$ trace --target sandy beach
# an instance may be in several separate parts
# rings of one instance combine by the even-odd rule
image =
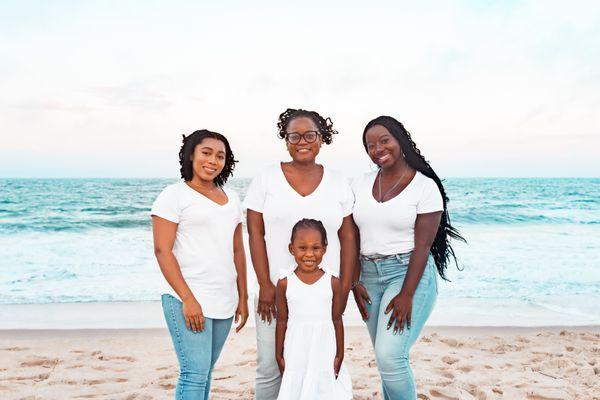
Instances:
[[[574,327],[515,328],[507,327],[428,327],[412,351],[412,364],[417,379],[419,399],[600,399],[600,326]],[[168,399],[172,399],[177,376],[177,363],[167,331],[163,329],[91,329],[85,330],[0,330],[0,398],[11,399]],[[255,330],[250,327],[237,334],[231,333],[215,371],[211,399],[252,399],[255,370]],[[349,327],[346,331],[346,362],[353,379],[355,399],[382,399],[380,383],[370,342],[365,327]]]

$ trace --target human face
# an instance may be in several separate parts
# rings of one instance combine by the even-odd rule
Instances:
[[[318,230],[309,228],[304,228],[296,231],[296,234],[293,241],[289,246],[289,252],[293,255],[298,266],[303,272],[312,272],[316,271],[321,262],[321,261],[326,250],[321,234]]]
[[[374,163],[383,169],[386,169],[394,166],[399,160],[403,160],[402,151],[399,143],[390,133],[386,128],[380,125],[376,125],[367,130],[365,137],[366,144],[368,155]]]
[[[221,172],[225,166],[226,154],[226,149],[224,144],[222,141],[212,138],[205,138],[196,146],[192,155],[191,156],[193,175],[204,181],[213,181]]]
[[[297,162],[314,162],[320,150],[322,142],[320,134],[315,142],[309,143],[303,138],[296,144],[291,144],[286,140],[287,149],[293,160]],[[318,132],[318,128],[312,119],[308,117],[298,117],[291,120],[288,124],[286,131],[287,134],[292,133],[304,134],[309,131],[314,131]]]

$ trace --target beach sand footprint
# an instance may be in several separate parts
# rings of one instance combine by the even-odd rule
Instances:
[[[34,358],[30,358],[29,360],[25,361],[20,364],[21,367],[39,367],[39,366],[43,367],[50,368],[54,367],[62,361],[57,358],[48,358],[40,356],[34,356]]]
[[[447,388],[434,388],[429,390],[429,392],[433,399],[454,400],[460,400],[459,397],[453,395],[449,393],[454,391]]]
[[[10,352],[17,351],[26,351],[31,349],[28,347],[12,346],[14,347],[10,347],[2,349],[4,351],[12,351]]]

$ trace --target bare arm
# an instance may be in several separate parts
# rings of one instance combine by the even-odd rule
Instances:
[[[267,321],[270,325],[272,318],[276,317],[275,298],[275,287],[271,281],[265,239],[265,230],[263,217],[262,213],[247,209],[247,224],[249,235],[249,243],[252,262],[257,278],[259,285],[259,299],[257,311],[263,321]]]
[[[184,278],[182,274],[177,260],[172,251],[175,239],[178,224],[172,222],[157,216],[152,216],[153,233],[154,243],[154,252],[163,275],[169,284],[177,294],[183,303],[183,309],[187,327],[194,331],[202,331],[204,327],[204,319],[200,305],[195,298]]]
[[[360,313],[363,320],[367,320],[369,316],[366,304],[372,304],[366,288],[359,284],[361,271],[360,252],[360,231],[352,219],[352,227],[355,232],[354,238],[357,250],[356,264],[353,273],[351,286],[354,298]]]
[[[239,323],[236,328],[236,332],[239,332],[245,325],[249,315],[248,306],[248,295],[246,269],[246,263],[245,252],[243,242],[242,229],[242,225],[241,223],[237,225],[234,234],[234,262],[237,274],[237,288],[239,297],[238,306],[235,315],[235,322]]]
[[[281,375],[283,375],[285,368],[285,361],[283,356],[284,352],[284,346],[285,334],[287,329],[288,313],[286,293],[287,287],[287,278],[279,280],[276,289],[276,296],[277,312],[278,314],[276,324],[276,342],[275,357],[278,364]]]
[[[352,283],[356,272],[359,253],[358,254],[357,237],[357,231],[352,216],[350,215],[344,218],[341,226],[338,232],[340,243],[340,278],[342,289],[344,295],[343,304],[344,310],[346,305],[348,295],[351,289]]]
[[[333,294],[332,313],[332,318],[335,332],[336,344],[336,353],[334,361],[334,371],[336,378],[338,374],[344,357],[344,330],[342,316],[345,306],[345,297],[347,300],[347,295],[344,291],[341,283],[339,279],[332,276],[331,282]]]
[[[386,313],[393,311],[387,326],[389,330],[395,318],[396,321],[394,331],[400,330],[402,334],[405,322],[409,330],[411,323],[412,300],[415,292],[425,268],[431,247],[435,238],[440,223],[442,211],[437,212],[422,214],[418,214],[415,223],[415,246],[410,259],[406,276],[400,292],[389,304],[386,309]]]

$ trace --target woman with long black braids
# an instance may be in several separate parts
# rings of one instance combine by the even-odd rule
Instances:
[[[437,295],[437,273],[446,280],[445,269],[450,258],[455,258],[448,238],[464,240],[451,225],[446,205],[448,200],[441,181],[420,152],[403,125],[392,117],[382,116],[369,122],[363,132],[363,144],[370,158],[378,167],[377,171],[364,175],[353,183],[355,202],[353,216],[360,233],[360,250],[361,268],[356,273],[352,286],[353,293],[362,316],[366,323],[375,351],[378,368],[382,379],[384,399],[417,399],[414,377],[409,364],[409,352],[419,335],[434,306]]]

